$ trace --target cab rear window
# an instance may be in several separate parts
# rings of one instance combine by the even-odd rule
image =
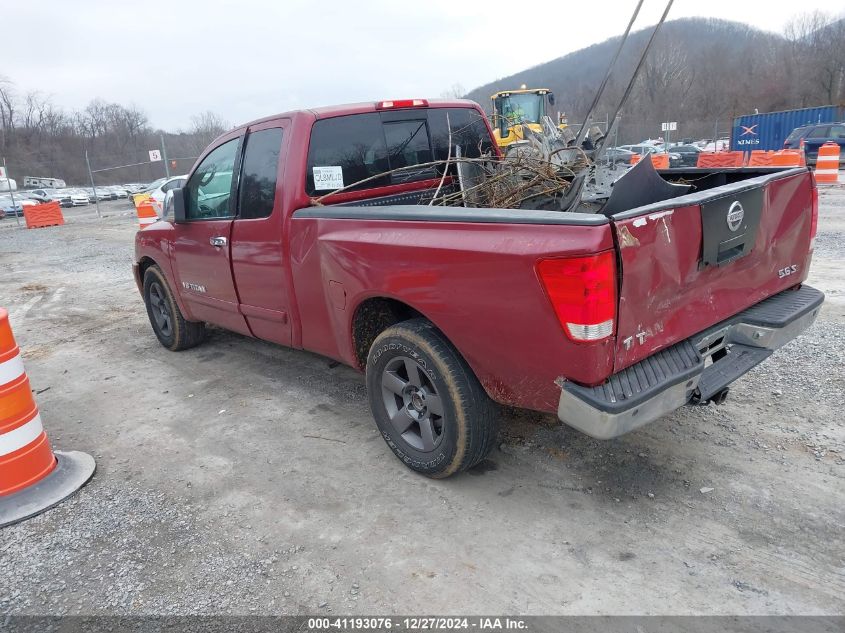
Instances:
[[[310,195],[322,195],[343,187],[348,191],[360,190],[441,177],[443,168],[439,165],[425,165],[434,161],[445,160],[448,152],[449,128],[452,132],[452,144],[461,146],[462,156],[475,157],[492,152],[492,143],[484,118],[478,111],[468,108],[426,108],[357,114],[318,120],[312,128],[307,167],[306,192]],[[420,167],[392,172],[397,169],[416,166]],[[373,178],[350,188],[354,183]]]

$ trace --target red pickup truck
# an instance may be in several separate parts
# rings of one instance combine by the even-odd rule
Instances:
[[[339,106],[283,113],[241,126],[216,139],[199,158],[183,189],[174,189],[164,219],[137,233],[134,274],[156,336],[168,350],[182,350],[202,342],[205,323],[329,357],[364,371],[373,416],[389,447],[408,467],[433,477],[445,477],[478,464],[495,445],[498,403],[554,413],[564,422],[596,438],[615,438],[685,405],[724,401],[729,384],[812,324],[820,309],[824,294],[805,285],[817,222],[817,191],[808,169],[671,170],[672,178],[694,183],[688,194],[616,212],[567,212],[429,205],[433,190],[455,186],[459,176],[445,160],[451,144],[469,158],[497,154],[490,127],[479,106],[471,102],[410,100]]]

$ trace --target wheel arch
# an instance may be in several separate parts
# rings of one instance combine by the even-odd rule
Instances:
[[[469,358],[444,328],[427,314],[404,301],[388,296],[376,295],[363,298],[355,307],[350,324],[351,343],[354,365],[359,371],[365,371],[370,348],[377,337],[386,329],[401,322],[416,318],[423,318],[430,322],[441,334],[465,361],[488,395],[495,400],[495,390],[491,389],[483,373],[479,369],[473,359]]]
[[[145,273],[151,266],[157,266],[168,284],[176,302],[180,310],[186,318],[193,321],[193,315],[184,301],[176,286],[176,282],[173,278],[173,272],[169,266],[159,261],[148,255],[144,255],[138,261],[138,268],[137,266],[139,287],[143,289]]]
[[[156,261],[151,257],[145,255],[139,260],[138,265],[138,276],[139,286],[143,286],[143,282],[146,271],[150,266],[154,265],[158,265]]]
[[[386,329],[398,323],[415,318],[424,318],[433,323],[431,319],[412,306],[400,300],[384,296],[371,296],[361,300],[353,310],[350,325],[350,332],[353,356],[356,368],[362,371],[365,369],[370,348],[375,339]]]

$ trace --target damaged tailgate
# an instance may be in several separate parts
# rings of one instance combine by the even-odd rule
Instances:
[[[812,177],[806,169],[794,169],[761,176],[615,214],[612,219],[619,252],[620,279],[615,371],[623,369],[667,347],[698,333],[779,292],[797,284],[806,278],[811,258]]]

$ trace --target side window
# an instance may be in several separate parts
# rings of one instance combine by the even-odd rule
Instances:
[[[808,134],[808,138],[817,139],[827,138],[829,135],[830,126],[817,126]]]
[[[832,126],[831,130],[830,137],[834,139],[845,139],[845,126]]]
[[[253,132],[247,137],[240,184],[239,201],[239,218],[244,219],[264,218],[271,215],[274,205],[281,144],[283,131],[280,127]]]
[[[239,139],[232,139],[213,150],[202,162],[191,176],[187,184],[186,205],[186,217],[190,219],[205,219],[222,218],[231,216],[230,206],[231,188]]]

